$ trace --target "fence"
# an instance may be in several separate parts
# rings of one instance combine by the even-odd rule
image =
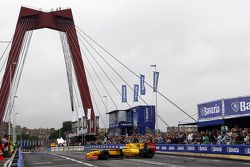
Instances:
[[[61,151],[83,151],[84,150],[84,146],[69,146],[65,147],[51,147],[50,151],[54,152]]]

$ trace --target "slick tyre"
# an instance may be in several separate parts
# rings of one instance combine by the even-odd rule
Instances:
[[[153,150],[149,148],[148,148],[146,152],[146,157],[149,158],[153,158],[154,154]]]
[[[109,152],[107,150],[103,150],[102,152],[101,150],[100,158],[99,159],[103,160],[107,160],[109,157]]]
[[[140,151],[140,156],[143,158],[152,158],[154,155],[153,149],[152,151],[150,148],[145,148],[141,150]]]

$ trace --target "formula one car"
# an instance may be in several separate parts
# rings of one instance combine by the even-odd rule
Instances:
[[[125,148],[119,149],[109,149],[90,151],[92,152],[86,153],[86,155],[85,156],[87,160],[98,160],[96,159],[106,160],[109,158],[113,158],[132,157],[138,157],[147,158],[151,158],[154,156],[156,149],[156,148],[155,144],[151,143],[132,143],[126,144]]]

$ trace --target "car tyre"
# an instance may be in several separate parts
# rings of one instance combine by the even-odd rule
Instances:
[[[152,149],[148,148],[143,148],[145,149],[140,150],[140,156],[143,158],[152,158],[154,155],[154,153]]]
[[[109,152],[106,150],[102,150],[100,156],[99,160],[100,159],[103,160],[107,160],[109,157]]]

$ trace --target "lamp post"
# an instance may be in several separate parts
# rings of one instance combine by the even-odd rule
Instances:
[[[18,96],[14,96],[13,103],[13,142],[15,145],[16,141],[16,115],[19,114],[15,112],[15,98],[19,97]]]
[[[104,112],[106,112],[105,117],[106,121],[105,125],[106,123],[106,134],[108,131],[108,121],[107,114],[108,110],[107,105],[107,96],[103,96],[104,99],[105,97],[105,107],[106,111]]]
[[[9,70],[10,75],[10,79],[9,83],[10,83],[9,87],[10,91],[9,100],[9,114],[8,129],[8,133],[10,137],[11,133],[10,135],[11,131],[11,114],[12,106],[11,105],[12,101],[11,103],[12,99],[12,66],[16,65],[16,62],[13,62],[10,66],[10,72]]]
[[[158,115],[157,102],[157,89],[155,92],[155,114],[156,128],[156,134],[158,134],[158,128],[159,130],[158,123]],[[154,68],[154,72],[156,72],[156,65],[154,64],[155,65],[151,65],[149,66]]]

